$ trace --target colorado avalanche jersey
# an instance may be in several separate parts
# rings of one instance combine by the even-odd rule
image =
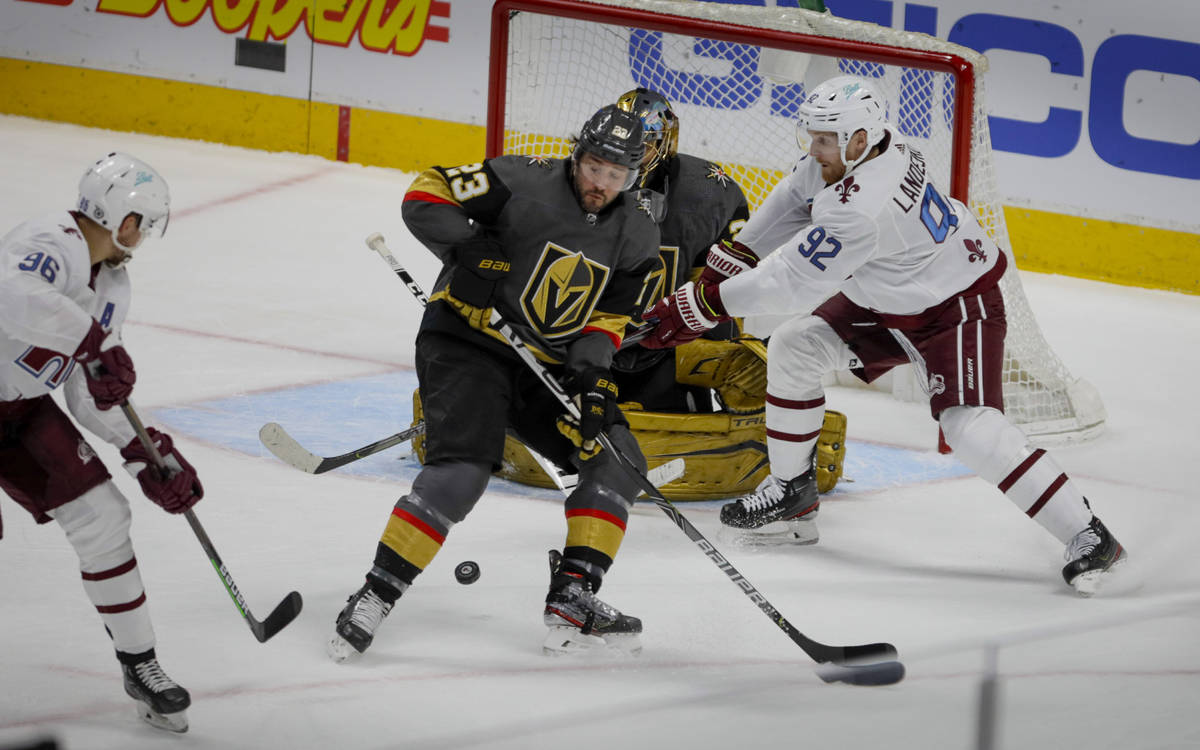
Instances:
[[[30,399],[48,394],[67,383],[67,402],[72,412],[83,425],[107,441],[123,444],[134,435],[118,409],[100,413],[89,396],[80,366],[71,358],[95,319],[108,331],[119,331],[127,315],[131,292],[127,271],[101,264],[93,271],[86,242],[69,211],[20,224],[0,240],[0,400]]]
[[[757,272],[742,274],[721,283],[721,298],[730,316],[788,312],[809,312],[838,290],[856,304],[882,314],[911,315],[933,307],[965,289],[999,262],[1002,252],[990,239],[970,208],[945,194],[930,181],[923,155],[890,130],[890,142],[882,154],[858,166],[850,175],[827,187],[821,176],[820,164],[808,155],[775,188],[739,234],[739,240],[762,256],[779,249],[758,266]]]

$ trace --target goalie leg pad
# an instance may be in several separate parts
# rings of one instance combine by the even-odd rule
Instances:
[[[843,473],[846,450],[847,417],[843,413],[827,409],[824,415],[822,428],[816,444],[816,455],[815,459],[818,491],[823,494],[833,490]]]

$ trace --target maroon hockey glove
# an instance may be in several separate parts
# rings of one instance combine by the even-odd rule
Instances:
[[[656,324],[654,329],[642,342],[643,346],[653,349],[669,348],[697,339],[705,332],[728,318],[720,299],[719,285],[696,284],[689,282],[661,300],[642,318]]]
[[[137,436],[120,453],[126,462],[123,466],[138,480],[144,494],[152,501],[171,513],[181,513],[189,509],[203,497],[203,489],[194,468],[176,449],[170,436],[153,428],[146,429],[170,473],[164,479]]]
[[[94,320],[92,326],[73,356],[83,367],[88,389],[99,409],[106,410],[127,400],[137,378],[132,360],[115,333],[108,333]]]
[[[511,267],[507,254],[499,241],[487,235],[478,235],[452,248],[457,265],[450,280],[449,294],[464,303],[480,309],[492,307],[496,287],[509,272]]]
[[[737,241],[723,240],[711,247],[707,256],[706,265],[699,278],[699,283],[711,286],[738,274],[756,267],[759,261],[757,254],[749,248]]]

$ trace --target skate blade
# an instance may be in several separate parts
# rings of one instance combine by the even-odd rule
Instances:
[[[611,634],[604,636],[583,633],[577,628],[570,626],[551,626],[543,644],[543,654],[550,656],[564,656],[590,654],[638,655],[642,650],[639,635],[634,633],[622,634]]]
[[[160,714],[141,701],[135,701],[135,709],[139,718],[156,728],[177,733],[185,733],[188,729],[186,710],[168,714]]]
[[[803,521],[791,520],[774,522],[755,529],[746,529],[721,525],[719,540],[730,545],[742,547],[795,546],[805,546],[819,543],[819,531],[814,521]]]
[[[1070,584],[1081,597],[1088,598],[1109,587],[1113,581],[1113,575],[1127,561],[1127,556],[1123,551],[1121,555],[1108,569],[1088,571],[1077,576]]]
[[[335,633],[326,644],[326,651],[331,660],[338,664],[357,659],[361,654],[347,641],[339,635]]]

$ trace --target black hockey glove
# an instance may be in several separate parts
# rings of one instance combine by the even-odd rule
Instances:
[[[457,264],[449,285],[449,295],[467,304],[480,309],[492,307],[496,287],[509,272],[511,265],[503,246],[493,237],[484,234],[473,237],[453,247],[454,259]]]
[[[578,447],[580,458],[585,461],[594,457],[602,447],[596,440],[600,433],[618,421],[620,414],[618,404],[618,388],[609,370],[597,366],[568,377],[564,387],[567,392],[574,397],[579,408],[581,417],[578,421],[567,415],[560,416],[557,421],[557,429]]]

